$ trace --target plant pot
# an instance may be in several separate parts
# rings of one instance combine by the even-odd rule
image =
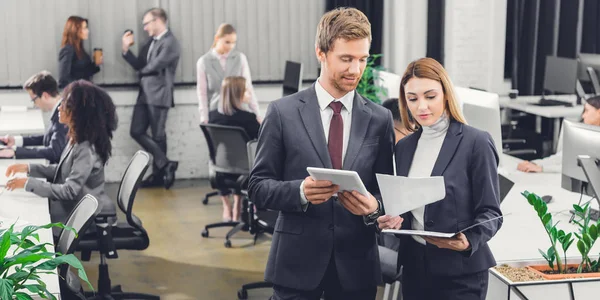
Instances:
[[[547,265],[533,265],[531,266],[527,266],[527,268],[543,277],[548,280],[572,279],[579,278],[600,278],[600,272],[582,273],[578,273],[556,274],[547,274],[542,271],[548,271],[553,270]],[[566,268],[576,268],[580,265],[576,264],[568,264]]]
[[[550,280],[542,279],[516,282],[510,279],[505,276],[495,268],[489,269],[489,278],[488,291],[486,300],[515,300],[525,299],[534,300],[538,299],[542,300],[595,299],[600,295],[600,277],[581,277],[564,279]],[[511,261],[499,262],[498,265],[505,264],[512,267],[522,268],[535,265],[542,265],[547,262],[543,260],[522,260],[520,261]],[[540,278],[536,275],[535,277]]]

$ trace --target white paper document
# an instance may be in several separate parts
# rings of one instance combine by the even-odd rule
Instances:
[[[307,167],[307,171],[313,179],[318,180],[326,180],[330,181],[335,185],[339,185],[339,191],[351,191],[355,190],[361,194],[367,197],[368,192],[359,176],[357,172],[353,171],[311,167]]]
[[[386,229],[382,230],[382,233],[394,234],[409,235],[413,235],[431,237],[435,237],[450,238],[454,236],[467,230],[475,227],[503,217],[505,216],[499,216],[472,225],[465,228],[457,232],[453,233],[446,233],[429,231],[417,230],[405,230],[401,229],[397,230],[393,229]]]
[[[444,199],[446,194],[445,187],[444,178],[440,176],[420,178],[411,178],[407,177],[382,174],[376,174],[376,175],[386,214],[393,216],[397,216],[426,205]]]

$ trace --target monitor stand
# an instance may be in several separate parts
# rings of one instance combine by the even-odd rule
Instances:
[[[600,190],[600,160],[586,155],[579,155],[577,159],[578,163],[578,166],[582,167],[583,170],[588,182],[587,186],[592,188],[593,194],[600,207],[600,200],[598,197]],[[600,211],[595,209],[589,208],[590,217],[593,221],[597,221],[600,217]],[[571,211],[572,215],[571,220],[573,219],[574,215],[574,211]]]

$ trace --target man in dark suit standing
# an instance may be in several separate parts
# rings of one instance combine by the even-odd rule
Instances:
[[[169,160],[166,155],[167,145],[165,128],[169,108],[174,106],[173,98],[175,74],[181,52],[179,43],[173,34],[167,27],[167,14],[162,8],[152,8],[146,12],[143,18],[144,30],[149,34],[150,38],[146,44],[141,48],[137,58],[129,49],[134,40],[132,31],[127,31],[122,38],[122,49],[124,59],[137,71],[140,78],[140,90],[134,110],[130,130],[130,134],[142,147],[153,155],[154,163],[152,176],[141,184],[145,187],[158,186],[164,186],[168,190],[175,181],[175,172],[178,166],[178,162]],[[151,130],[151,137],[146,133],[149,126]]]
[[[270,103],[259,137],[255,164],[250,176],[249,195],[258,207],[280,211],[277,221],[264,279],[274,284],[273,299],[319,299],[324,292],[326,299],[375,299],[376,287],[382,281],[376,239],[375,221],[382,209],[375,173],[393,174],[392,153],[394,137],[391,113],[385,108],[366,100],[355,91],[366,65],[371,41],[370,23],[364,13],[352,8],[341,8],[326,13],[318,24],[316,39],[316,55],[321,64],[321,75],[312,87]],[[313,180],[306,171],[306,167],[321,167],[357,171],[370,194],[361,196],[357,191],[342,192],[330,182]]]
[[[0,141],[4,143],[7,147],[0,151],[0,158],[15,158],[19,159],[32,158],[42,158],[47,160],[52,164],[58,163],[61,155],[66,145],[68,127],[58,121],[58,107],[61,101],[59,94],[57,82],[48,71],[43,71],[34,75],[27,80],[23,87],[28,93],[35,106],[46,112],[52,112],[50,122],[50,124],[43,135],[22,136],[10,136],[0,137]],[[30,146],[42,146],[40,147],[28,147]]]

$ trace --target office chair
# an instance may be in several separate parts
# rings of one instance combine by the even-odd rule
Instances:
[[[250,139],[244,129],[240,127],[211,124],[201,124],[200,126],[205,137],[209,151],[210,158],[209,167],[209,178],[212,188],[217,189],[236,189],[241,190],[246,179],[250,173],[246,145]],[[229,221],[231,222],[220,222],[206,225],[202,233],[202,237],[209,237],[209,228],[226,227],[233,227],[235,228],[226,235],[225,247],[231,247],[230,237],[238,231],[236,227],[240,222]],[[223,176],[228,174],[238,175],[236,181],[227,176]]]
[[[85,233],[101,209],[96,198],[88,194],[83,197],[77,204],[68,217],[64,225],[73,228],[78,233]],[[80,281],[77,275],[71,272],[68,264],[64,264],[59,266],[58,270],[61,295],[63,299],[85,299]],[[56,247],[56,252],[66,255],[74,253],[79,242],[79,235],[69,230],[61,230]]]
[[[254,245],[256,243],[258,236],[264,233],[268,233],[272,235],[274,231],[274,227],[278,216],[278,211],[262,210],[254,211],[254,205],[252,199],[249,198],[245,190],[244,191],[244,212],[247,212],[242,216],[242,220],[248,224],[247,230],[254,235]],[[255,282],[242,285],[241,289],[238,292],[238,299],[244,300],[248,297],[247,292],[248,290],[262,288],[272,288],[274,284],[264,281]],[[247,143],[247,156],[250,169],[253,167],[257,148],[257,141],[254,140]]]
[[[592,84],[593,90],[595,95],[600,95],[600,84],[596,71],[591,67],[587,67],[587,72],[589,77]]]
[[[126,169],[117,193],[117,203],[119,207],[126,215],[127,223],[119,222],[114,226],[108,224],[107,217],[96,221],[96,235],[87,235],[82,238],[77,249],[82,252],[82,260],[89,261],[92,251],[99,251],[101,255],[101,261],[99,268],[98,291],[96,295],[87,291],[85,295],[94,299],[137,299],[160,300],[159,296],[141,293],[123,292],[120,286],[111,287],[111,283],[106,259],[118,258],[117,250],[146,250],[149,245],[149,237],[140,220],[132,211],[136,193],[144,175],[150,164],[150,155],[143,151],[138,151],[131,159]]]
[[[291,95],[297,92],[301,89],[302,81],[303,67],[301,63],[290,61],[286,61],[284,73],[283,84],[283,96]]]

